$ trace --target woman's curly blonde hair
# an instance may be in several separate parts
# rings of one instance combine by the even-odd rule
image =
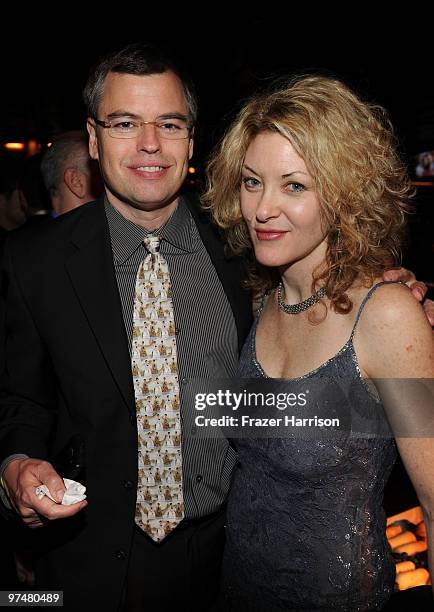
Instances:
[[[356,280],[368,285],[386,269],[398,265],[401,257],[400,251],[411,188],[406,170],[397,153],[397,142],[385,109],[362,101],[343,83],[335,79],[317,75],[298,77],[273,91],[253,97],[239,113],[209,161],[208,168],[208,188],[203,197],[204,207],[210,210],[215,221],[225,232],[230,249],[236,254],[250,253],[251,264],[248,285],[257,296],[277,285],[278,279],[275,269],[268,269],[255,263],[249,233],[240,211],[241,170],[247,149],[257,134],[268,131],[279,133],[288,139],[305,162],[314,182],[325,228],[330,226],[325,263],[313,275],[312,292],[323,285],[335,311],[346,314],[353,306],[346,292]]]

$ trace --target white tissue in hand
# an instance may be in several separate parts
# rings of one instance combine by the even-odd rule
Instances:
[[[63,478],[66,489],[64,496],[61,503],[64,505],[69,505],[83,501],[86,497],[85,493],[86,487],[80,483],[69,479]]]
[[[65,478],[63,479],[66,489],[61,504],[64,505],[71,505],[79,502],[87,498],[85,494],[86,488],[82,484],[72,480]],[[49,497],[52,501],[56,501],[50,492],[46,485],[41,485],[36,488],[36,494],[38,499],[42,499],[45,495]]]

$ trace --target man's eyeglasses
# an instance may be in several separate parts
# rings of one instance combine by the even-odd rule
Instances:
[[[189,138],[192,130],[192,126],[188,125],[184,119],[178,118],[163,119],[156,121],[142,121],[134,118],[126,117],[117,117],[107,122],[93,118],[93,121],[99,126],[108,130],[110,137],[123,139],[134,138],[139,135],[144,125],[154,125],[157,133],[159,137],[173,140]]]

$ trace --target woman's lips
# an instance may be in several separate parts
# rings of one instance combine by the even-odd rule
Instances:
[[[256,232],[257,238],[260,240],[273,240],[278,239],[288,232],[285,231],[273,230],[255,230]]]

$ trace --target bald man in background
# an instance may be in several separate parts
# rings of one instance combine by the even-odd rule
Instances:
[[[88,138],[85,132],[77,130],[65,132],[56,137],[52,145],[45,153],[41,165],[41,170],[46,188],[49,192],[55,216],[61,215],[79,206],[95,199],[101,194],[103,189],[98,166],[89,156],[88,147]]]

